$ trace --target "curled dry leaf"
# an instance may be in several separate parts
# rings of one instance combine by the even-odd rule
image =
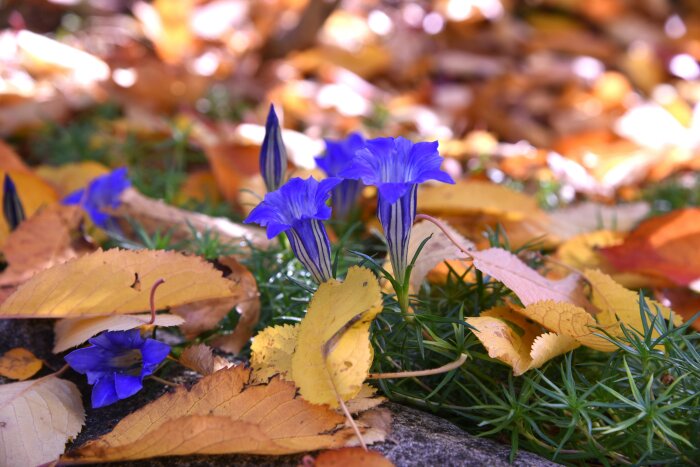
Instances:
[[[350,447],[333,450],[322,451],[316,458],[313,465],[316,467],[338,467],[345,466],[368,467],[391,467],[395,465],[380,453],[375,451],[366,451],[359,447]]]
[[[581,345],[570,337],[553,333],[542,333],[541,327],[517,313],[505,307],[497,307],[482,313],[479,317],[471,317],[464,320],[475,329],[474,333],[487,350],[491,358],[496,358],[512,367],[514,375],[518,376],[533,368],[538,368],[550,359],[567,352]]]
[[[204,313],[193,310],[196,304],[189,306],[188,320],[192,313],[199,316],[193,322],[212,323],[218,317],[218,320],[209,329],[213,328],[235,305],[239,315],[239,319],[234,330],[231,334],[218,336],[210,342],[212,346],[229,353],[238,354],[250,340],[260,317],[260,299],[256,279],[250,271],[233,257],[225,257],[218,260],[219,265],[231,271],[224,276],[234,284],[235,294],[231,301],[223,304],[224,298],[217,304],[212,300],[207,302]],[[228,305],[228,310],[219,318],[218,314]],[[189,325],[185,329],[191,329]]]
[[[602,351],[609,352],[616,350],[616,346],[601,337],[594,335],[596,333],[601,334],[598,327],[605,327],[605,323],[599,323],[584,309],[570,303],[558,302],[546,300],[530,304],[524,308],[516,308],[517,311],[527,318],[558,334],[574,339],[583,345]]]
[[[150,286],[160,279],[166,280],[158,289],[156,300],[159,309],[205,299],[228,297],[235,292],[230,281],[222,277],[221,273],[201,258],[170,251],[133,251],[113,249],[106,251],[99,250],[40,272],[19,287],[0,307],[0,318],[47,318],[104,316],[112,314],[127,314],[149,310]],[[131,287],[137,277],[143,285],[139,291]]]
[[[283,325],[267,327],[256,335],[251,346],[251,357],[250,361],[253,372],[253,382],[265,382],[278,373],[282,379],[293,381],[292,366],[292,356],[295,350],[299,333],[299,324],[294,325]]]
[[[81,394],[72,382],[51,375],[35,380],[0,385],[0,419],[2,423],[2,430],[0,434],[0,466],[30,466],[39,465],[54,461],[63,453],[66,442],[78,434],[85,420]]]
[[[239,366],[218,371],[203,378],[190,389],[180,387],[121,420],[111,432],[96,440],[87,443],[66,457],[65,461],[82,463],[140,459],[173,455],[241,453],[275,455],[342,447],[353,441],[353,429],[342,426],[345,417],[324,406],[312,404],[299,397],[293,384],[276,378],[264,385],[249,385],[250,370]],[[358,419],[360,430],[366,433],[373,427]],[[382,436],[375,434],[374,439],[381,438],[387,433],[381,427]]]
[[[351,267],[344,282],[330,280],[320,285],[311,301],[305,317],[300,324],[297,345],[292,358],[292,374],[302,396],[313,403],[339,407],[338,397],[346,400],[354,398],[360,391],[369,371],[373,357],[373,351],[369,341],[369,325],[382,308],[381,294],[377,279],[369,269],[358,267]]]
[[[198,344],[186,348],[181,355],[179,360],[181,364],[203,375],[210,375],[219,370],[233,366],[233,363],[220,356],[214,355],[211,348],[204,344]]]
[[[83,217],[79,207],[73,206],[52,205],[40,211],[20,224],[9,236],[1,249],[9,266],[0,275],[0,286],[4,287],[18,285],[24,282],[40,271],[50,268],[55,265],[77,257],[95,249],[79,235],[78,229]]]
[[[14,348],[8,351],[0,357],[0,376],[21,381],[28,379],[38,372],[42,367],[43,363],[29,350],[21,348]]]
[[[150,313],[135,315],[118,315],[84,318],[70,318],[58,320],[54,326],[55,338],[53,352],[59,353],[81,344],[102,331],[124,331],[149,324],[151,317]],[[182,317],[167,314],[158,314],[153,325],[164,327],[177,326],[183,323]]]
[[[115,211],[115,215],[122,218],[131,218],[137,221],[149,232],[153,232],[157,230],[170,230],[175,240],[189,239],[192,235],[192,229],[200,232],[209,231],[219,236],[222,243],[229,243],[236,246],[246,247],[249,243],[263,249],[267,248],[270,244],[263,230],[258,228],[235,223],[225,218],[217,217],[212,217],[202,214],[185,210],[168,205],[162,201],[146,197],[133,188],[129,188],[122,193],[120,206]]]
[[[700,277],[700,208],[688,208],[674,211],[668,214],[651,218],[643,222],[627,236],[622,244],[602,249],[601,252],[610,263],[619,271],[638,273],[650,276],[663,281],[671,280],[673,284],[688,286]]]
[[[577,275],[570,275],[563,279],[557,281],[545,278],[536,271],[528,266],[512,253],[506,250],[498,248],[492,248],[481,251],[473,251],[469,253],[473,260],[474,267],[480,271],[491,276],[504,284],[515,293],[525,306],[539,301],[548,300],[559,302],[569,302],[588,309],[593,309],[584,294]]]

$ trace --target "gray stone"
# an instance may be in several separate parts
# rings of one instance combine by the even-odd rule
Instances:
[[[393,430],[386,442],[372,446],[371,449],[379,451],[398,466],[482,466],[497,467],[509,465],[510,448],[495,441],[470,435],[450,422],[432,414],[389,402],[386,406],[394,414]],[[74,442],[72,447],[77,447],[110,431],[124,417],[167,392],[168,388],[151,380],[145,381],[143,390],[133,397],[100,409],[91,409],[89,395],[92,388],[87,385],[83,376],[70,371],[63,376],[77,384],[83,395],[87,419],[83,430]],[[62,357],[51,354],[53,334],[51,320],[0,320],[0,354],[14,347],[27,347],[57,370],[63,365]],[[110,464],[125,467],[162,467],[179,466],[186,467],[223,466],[298,466],[305,455],[276,456],[278,457],[241,455],[203,456],[204,455],[163,458]],[[512,465],[542,467],[556,464],[528,452],[520,451]],[[163,376],[171,380],[191,384],[196,378],[195,374],[179,369]],[[46,368],[40,375],[49,373],[51,369]]]

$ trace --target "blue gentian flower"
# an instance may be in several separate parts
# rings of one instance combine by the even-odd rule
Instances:
[[[86,188],[80,189],[68,195],[62,200],[62,204],[69,205],[80,205],[88,214],[92,221],[95,225],[104,229],[108,229],[113,228],[113,217],[104,209],[115,209],[121,204],[120,197],[123,191],[131,185],[127,177],[127,168],[119,168],[107,174],[94,178]]]
[[[25,219],[25,213],[15,185],[11,177],[6,173],[4,178],[3,195],[3,211],[4,217],[11,231],[15,230],[20,223]]]
[[[364,139],[359,133],[352,133],[346,139],[337,141],[325,139],[326,149],[326,153],[324,157],[319,157],[315,158],[317,165],[330,177],[336,177],[343,171],[349,167],[357,151],[363,148],[365,144]],[[340,219],[345,219],[350,213],[356,202],[362,186],[358,180],[349,179],[345,179],[333,189],[332,198],[333,212],[336,217]]]
[[[322,222],[330,217],[331,209],[326,203],[332,189],[342,180],[335,178],[330,178],[319,181],[312,179],[292,178],[277,190],[266,194],[264,200],[250,212],[244,223],[256,223],[267,228],[267,235],[270,239],[285,231],[295,255],[319,284],[332,278],[330,244],[325,227]]]
[[[91,399],[93,409],[112,404],[122,399],[128,398],[141,390],[143,378],[152,374],[161,362],[166,358],[170,351],[170,347],[166,344],[156,340],[142,337],[138,328],[126,331],[107,332],[89,339],[90,346],[76,350],[65,356],[65,360],[73,369],[79,373],[87,375],[88,383],[94,385]]]
[[[402,137],[397,138],[378,138],[366,141],[365,148],[358,150],[350,167],[342,171],[339,176],[344,178],[359,179],[368,185],[376,186],[378,190],[378,216],[383,228],[389,249],[389,256],[395,276],[400,285],[406,282],[405,274],[408,264],[408,243],[416,212],[416,199],[417,185],[428,180],[435,180],[447,183],[454,183],[451,177],[440,168],[443,159],[438,152],[438,141],[413,143]]]
[[[268,192],[276,191],[281,185],[287,168],[287,153],[282,138],[279,122],[273,105],[270,106],[265,128],[265,134],[260,153],[260,172],[263,178]]]

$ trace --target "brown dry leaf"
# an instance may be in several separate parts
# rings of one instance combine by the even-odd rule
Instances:
[[[592,308],[584,294],[579,282],[579,277],[574,274],[570,275],[563,279],[557,281],[545,278],[536,271],[528,266],[512,253],[501,248],[491,248],[486,250],[469,252],[473,259],[474,267],[480,271],[491,276],[504,284],[515,293],[525,306],[539,301],[550,300],[561,302],[570,302],[588,309]]]
[[[0,170],[15,172],[31,172],[30,168],[26,165],[22,159],[10,145],[1,140],[0,141]]]
[[[87,318],[70,318],[58,320],[54,327],[55,336],[53,352],[59,353],[83,343],[92,337],[103,331],[123,331],[150,324],[151,316],[150,314],[104,316]],[[153,325],[164,327],[179,326],[183,321],[181,317],[168,314],[158,314]]]
[[[659,289],[655,291],[655,297],[658,301],[671,309],[683,317],[684,321],[688,321],[700,311],[700,294],[687,288],[678,287],[676,288],[669,288]],[[700,332],[700,317],[691,323],[691,327]]]
[[[651,209],[650,205],[645,202],[630,203],[614,206],[608,206],[592,202],[583,202],[550,212],[549,217],[551,221],[548,227],[552,234],[563,240],[570,238],[577,235],[599,230],[606,230],[620,232],[627,232],[648,215]]]
[[[36,168],[35,173],[51,184],[56,190],[60,197],[64,197],[77,190],[85,187],[94,179],[110,172],[109,168],[95,161],[83,161],[81,162],[64,164],[60,166],[53,166],[43,165]]]
[[[497,307],[482,313],[479,317],[466,318],[465,321],[476,329],[474,333],[487,350],[491,358],[495,358],[511,366],[515,376],[519,376],[531,369],[538,368],[550,359],[567,352],[579,346],[579,343],[570,337],[553,333],[543,333],[540,326],[506,307]]]
[[[352,466],[357,467],[391,467],[395,465],[380,453],[375,451],[366,451],[362,448],[358,447],[348,447],[334,450],[322,451],[316,458],[314,462],[314,467],[348,467]]]
[[[584,309],[570,303],[558,302],[550,300],[545,300],[530,304],[524,308],[515,308],[516,311],[525,317],[560,335],[567,336],[579,342],[583,345],[605,352],[612,352],[618,347],[593,333],[601,334],[597,327],[607,327],[608,323],[598,322]]]
[[[48,269],[55,265],[77,257],[88,252],[95,251],[93,247],[80,237],[77,231],[83,217],[81,209],[75,206],[51,205],[21,223],[14,231],[10,233],[1,249],[9,266],[0,275],[0,287],[18,285],[24,282],[40,271]]]
[[[17,192],[22,203],[26,217],[30,217],[40,208],[52,204],[57,201],[57,196],[55,190],[46,182],[36,175],[30,172],[20,172],[11,171],[7,172],[0,172],[0,179],[4,179],[6,173],[11,177],[16,186]],[[0,245],[4,244],[9,233],[9,228],[3,216],[0,216]],[[0,203],[3,201],[4,194],[0,192]]]
[[[618,271],[638,273],[662,280],[670,280],[676,285],[689,285],[700,278],[700,208],[687,208],[651,218],[643,222],[627,236],[622,244],[602,249],[601,253]]]
[[[323,406],[311,404],[297,396],[294,384],[275,378],[265,385],[249,385],[250,371],[241,365],[218,371],[203,378],[189,390],[181,386],[121,420],[111,432],[96,440],[87,443],[67,456],[67,461],[96,462],[143,459],[171,455],[238,453],[277,455],[346,446],[354,438],[353,429],[341,427],[345,417]],[[359,419],[361,431],[367,432],[369,427]]]
[[[182,365],[206,376],[225,368],[230,368],[234,364],[220,356],[214,355],[211,348],[204,344],[196,344],[185,349],[181,355],[179,361]]]
[[[260,318],[260,299],[256,279],[248,269],[232,257],[219,258],[218,263],[231,271],[225,277],[234,284],[236,292],[234,304],[240,316],[233,333],[219,336],[210,342],[212,346],[229,353],[238,354],[248,343]],[[216,319],[216,309],[213,318],[207,318],[210,322]],[[231,310],[232,306],[227,309]]]
[[[253,382],[267,382],[272,376],[279,374],[282,379],[293,381],[292,368],[292,356],[296,347],[299,331],[299,324],[291,325],[269,326],[255,336],[251,345],[251,356],[250,363],[253,370]]]
[[[0,447],[0,466],[36,466],[54,461],[63,453],[66,442],[78,434],[85,420],[81,394],[72,382],[51,375],[35,380],[0,385],[0,420],[2,420],[2,431]]]
[[[222,243],[245,248],[249,242],[259,248],[265,249],[272,243],[267,238],[264,230],[257,228],[234,223],[227,219],[218,217],[212,217],[202,214],[181,209],[168,205],[162,201],[149,198],[141,194],[133,188],[129,188],[122,193],[120,207],[113,213],[119,217],[130,217],[136,220],[149,232],[171,230],[174,240],[180,240],[192,238],[192,228],[199,232],[209,231],[218,236]]]
[[[367,384],[363,384],[359,393],[352,399],[346,402],[346,407],[351,414],[361,413],[378,406],[382,403],[386,401],[385,397],[377,395],[377,389]]]
[[[35,356],[32,352],[24,348],[18,347],[8,351],[0,357],[0,376],[21,381],[28,379],[37,373],[43,365],[42,361]]]
[[[190,200],[201,202],[217,203],[221,201],[222,197],[216,185],[216,181],[212,172],[208,170],[198,170],[189,174],[177,193],[176,200],[178,204],[182,204]]]
[[[160,279],[166,280],[158,289],[155,302],[160,309],[205,299],[227,297],[235,294],[235,288],[230,281],[222,277],[220,272],[201,258],[170,251],[133,251],[114,249],[106,251],[98,250],[40,272],[19,287],[0,307],[0,316],[4,318],[59,318],[68,317],[72,318],[134,313],[150,309],[149,298],[151,285]],[[141,290],[131,287],[137,278],[142,285]]]

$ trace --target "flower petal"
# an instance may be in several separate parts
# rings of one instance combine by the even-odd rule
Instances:
[[[106,376],[102,378],[94,385],[91,397],[92,408],[98,408],[113,404],[119,400],[119,398],[115,389],[114,376]]]
[[[140,391],[143,387],[142,378],[138,376],[116,373],[114,376],[114,387],[116,394],[119,399],[124,399],[132,396]]]

